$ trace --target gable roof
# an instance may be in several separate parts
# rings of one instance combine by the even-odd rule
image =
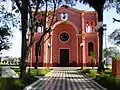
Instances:
[[[64,8],[73,12],[80,13],[86,13],[93,14],[97,14],[96,11],[92,11],[82,10],[77,9],[66,5],[64,5],[59,8],[58,9]]]

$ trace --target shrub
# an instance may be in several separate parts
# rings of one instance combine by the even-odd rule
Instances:
[[[11,78],[0,78],[0,84],[1,82],[0,90],[22,90],[25,86],[23,82],[23,80]]]
[[[26,73],[23,79],[25,81],[23,83],[26,85],[28,85],[32,83],[38,79],[36,78],[32,75],[30,73]]]
[[[119,90],[120,88],[120,79],[119,78],[115,78],[115,77],[108,74],[104,74],[99,76],[98,75],[95,79],[95,81],[96,81],[104,87],[108,89],[109,90]]]
[[[26,86],[25,85],[23,80],[18,80],[20,79],[14,81],[14,85],[13,86],[14,90],[17,89],[15,90],[22,89]]]

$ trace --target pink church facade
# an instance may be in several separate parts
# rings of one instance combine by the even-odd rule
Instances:
[[[90,53],[91,51],[96,53],[95,60],[96,58],[96,60],[97,65],[99,61],[98,60],[98,33],[95,29],[95,27],[97,24],[97,15],[95,11],[91,11],[79,10],[69,7],[64,7],[64,6],[58,9],[59,13],[57,13],[56,17],[57,19],[56,23],[52,26],[53,31],[51,33],[52,36],[43,44],[41,49],[41,53],[39,56],[38,66],[52,67],[61,66],[78,66],[80,67],[85,66],[89,66],[90,60],[91,58]],[[33,66],[35,65],[36,59],[35,51],[36,45],[35,45],[36,43],[39,39],[42,33],[38,33],[40,32],[34,34],[35,41],[31,49],[31,53],[30,53],[28,61],[28,65]],[[44,38],[44,41],[48,36],[47,34]]]

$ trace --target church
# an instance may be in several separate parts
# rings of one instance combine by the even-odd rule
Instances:
[[[74,8],[66,6],[61,6],[58,10],[59,14],[58,12],[56,16],[57,18],[57,20],[52,27],[53,31],[51,33],[51,37],[42,45],[41,50],[41,54],[39,54],[39,58],[38,65],[40,67],[66,67],[68,66],[73,67],[77,67],[90,66],[90,61],[92,57],[91,58],[90,52],[95,52],[96,56],[95,54],[96,65],[98,65],[98,44],[99,46],[98,39],[98,33],[96,29],[95,31],[95,27],[97,24],[97,13],[94,11],[78,10]],[[34,66],[36,61],[35,49],[36,47],[36,42],[34,42],[33,47],[32,45],[30,56],[29,54],[28,62],[30,66]],[[42,33],[38,32],[34,34],[34,37],[36,41],[40,39],[41,34]],[[47,35],[43,38],[46,39]]]

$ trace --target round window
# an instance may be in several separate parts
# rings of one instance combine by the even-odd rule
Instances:
[[[66,41],[69,39],[69,34],[65,32],[62,32],[60,35],[60,40],[65,42]]]

